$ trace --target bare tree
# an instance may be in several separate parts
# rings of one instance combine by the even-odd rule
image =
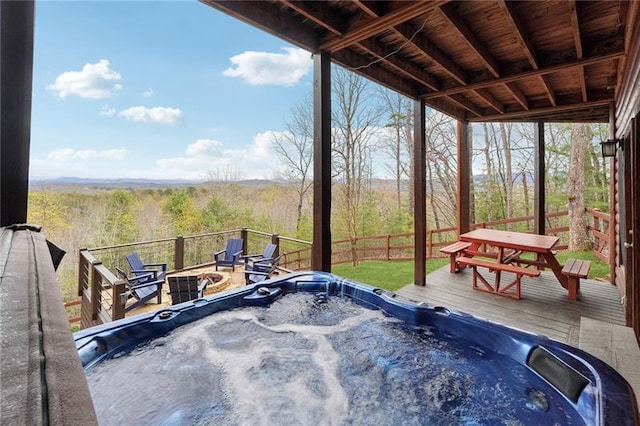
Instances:
[[[396,199],[398,211],[402,208],[402,178],[409,178],[409,174],[410,156],[407,148],[410,144],[405,130],[411,120],[410,116],[412,113],[411,105],[408,99],[396,92],[385,89],[382,91],[386,109],[389,113],[388,123],[384,126],[391,131],[385,141],[385,152],[389,154],[392,163],[385,166],[393,173],[396,189]]]
[[[277,173],[293,185],[297,196],[296,234],[300,231],[300,227],[303,211],[305,197],[312,185],[311,173],[313,142],[313,117],[311,100],[307,97],[293,107],[289,121],[285,123],[287,131],[277,135],[274,140],[274,149],[280,161],[281,165]]]
[[[374,142],[374,135],[378,132],[381,115],[381,110],[375,102],[376,97],[371,86],[371,83],[355,74],[336,67],[334,74],[333,85],[334,105],[332,109],[333,127],[333,160],[334,174],[338,181],[336,188],[336,193],[339,203],[336,204],[336,213],[345,225],[347,235],[353,241],[361,232],[361,226],[363,222],[363,207],[370,184],[372,170],[372,150]]]
[[[586,154],[592,138],[591,129],[588,124],[580,123],[572,125],[571,146],[571,153],[569,165],[568,188],[569,219],[570,225],[568,250],[582,250],[591,248],[591,243],[588,236],[585,218],[585,209],[584,198],[585,184],[584,175]]]
[[[244,179],[244,175],[238,166],[228,164],[226,165],[222,165],[216,168],[209,171],[205,179],[208,182],[218,182],[233,183],[238,182]]]

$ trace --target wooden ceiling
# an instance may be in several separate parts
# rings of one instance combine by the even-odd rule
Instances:
[[[508,1],[492,0],[460,1],[433,0],[423,1],[291,1],[287,0],[233,1],[200,0],[212,7],[275,35],[311,52],[328,51],[335,62],[376,82],[413,98],[422,98],[430,106],[460,120],[477,121],[517,121],[608,122],[611,105],[619,94],[632,32],[638,18],[639,1],[587,1],[565,0]]]

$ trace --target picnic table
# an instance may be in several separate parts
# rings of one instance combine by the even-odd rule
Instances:
[[[535,276],[539,275],[539,270],[546,268],[551,270],[560,283],[567,290],[569,286],[568,277],[562,271],[563,267],[558,261],[555,256],[554,248],[559,241],[559,237],[482,228],[474,230],[460,235],[459,240],[471,244],[461,257],[457,258],[458,263],[464,266],[472,266],[474,270],[474,288],[476,287],[477,271],[478,266],[493,270],[496,274],[495,284],[488,283],[484,278],[479,277],[485,283],[485,288],[477,288],[483,290],[506,295],[505,291],[512,286],[517,286],[516,296],[510,296],[520,299],[520,279],[522,275]],[[503,271],[515,273],[517,277],[515,281],[505,288],[500,289],[500,275]],[[490,263],[480,260],[468,260],[477,256],[482,257],[495,258],[496,260]],[[537,273],[530,273],[521,266],[535,266]],[[533,253],[533,259],[522,257],[526,253]],[[576,293],[569,290],[570,298]]]

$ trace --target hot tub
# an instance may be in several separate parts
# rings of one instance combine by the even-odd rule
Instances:
[[[211,297],[80,331],[74,335],[100,424],[444,424],[566,425],[595,424],[637,424],[636,405],[630,385],[608,365],[578,349],[548,339],[439,307],[412,304],[395,298],[393,294],[326,273],[296,273]]]

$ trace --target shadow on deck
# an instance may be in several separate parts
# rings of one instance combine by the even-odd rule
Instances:
[[[541,335],[578,347],[581,316],[618,325],[625,325],[624,313],[619,292],[615,286],[594,280],[582,280],[578,301],[569,301],[567,291],[559,284],[552,272],[542,272],[541,276],[536,278],[522,277],[522,299],[518,300],[474,290],[471,283],[473,273],[468,269],[455,274],[450,274],[448,265],[428,275],[425,287],[410,285],[398,290],[397,295],[410,300],[445,307],[455,311],[464,312],[492,321]],[[504,273],[503,282],[513,279],[510,274]]]

